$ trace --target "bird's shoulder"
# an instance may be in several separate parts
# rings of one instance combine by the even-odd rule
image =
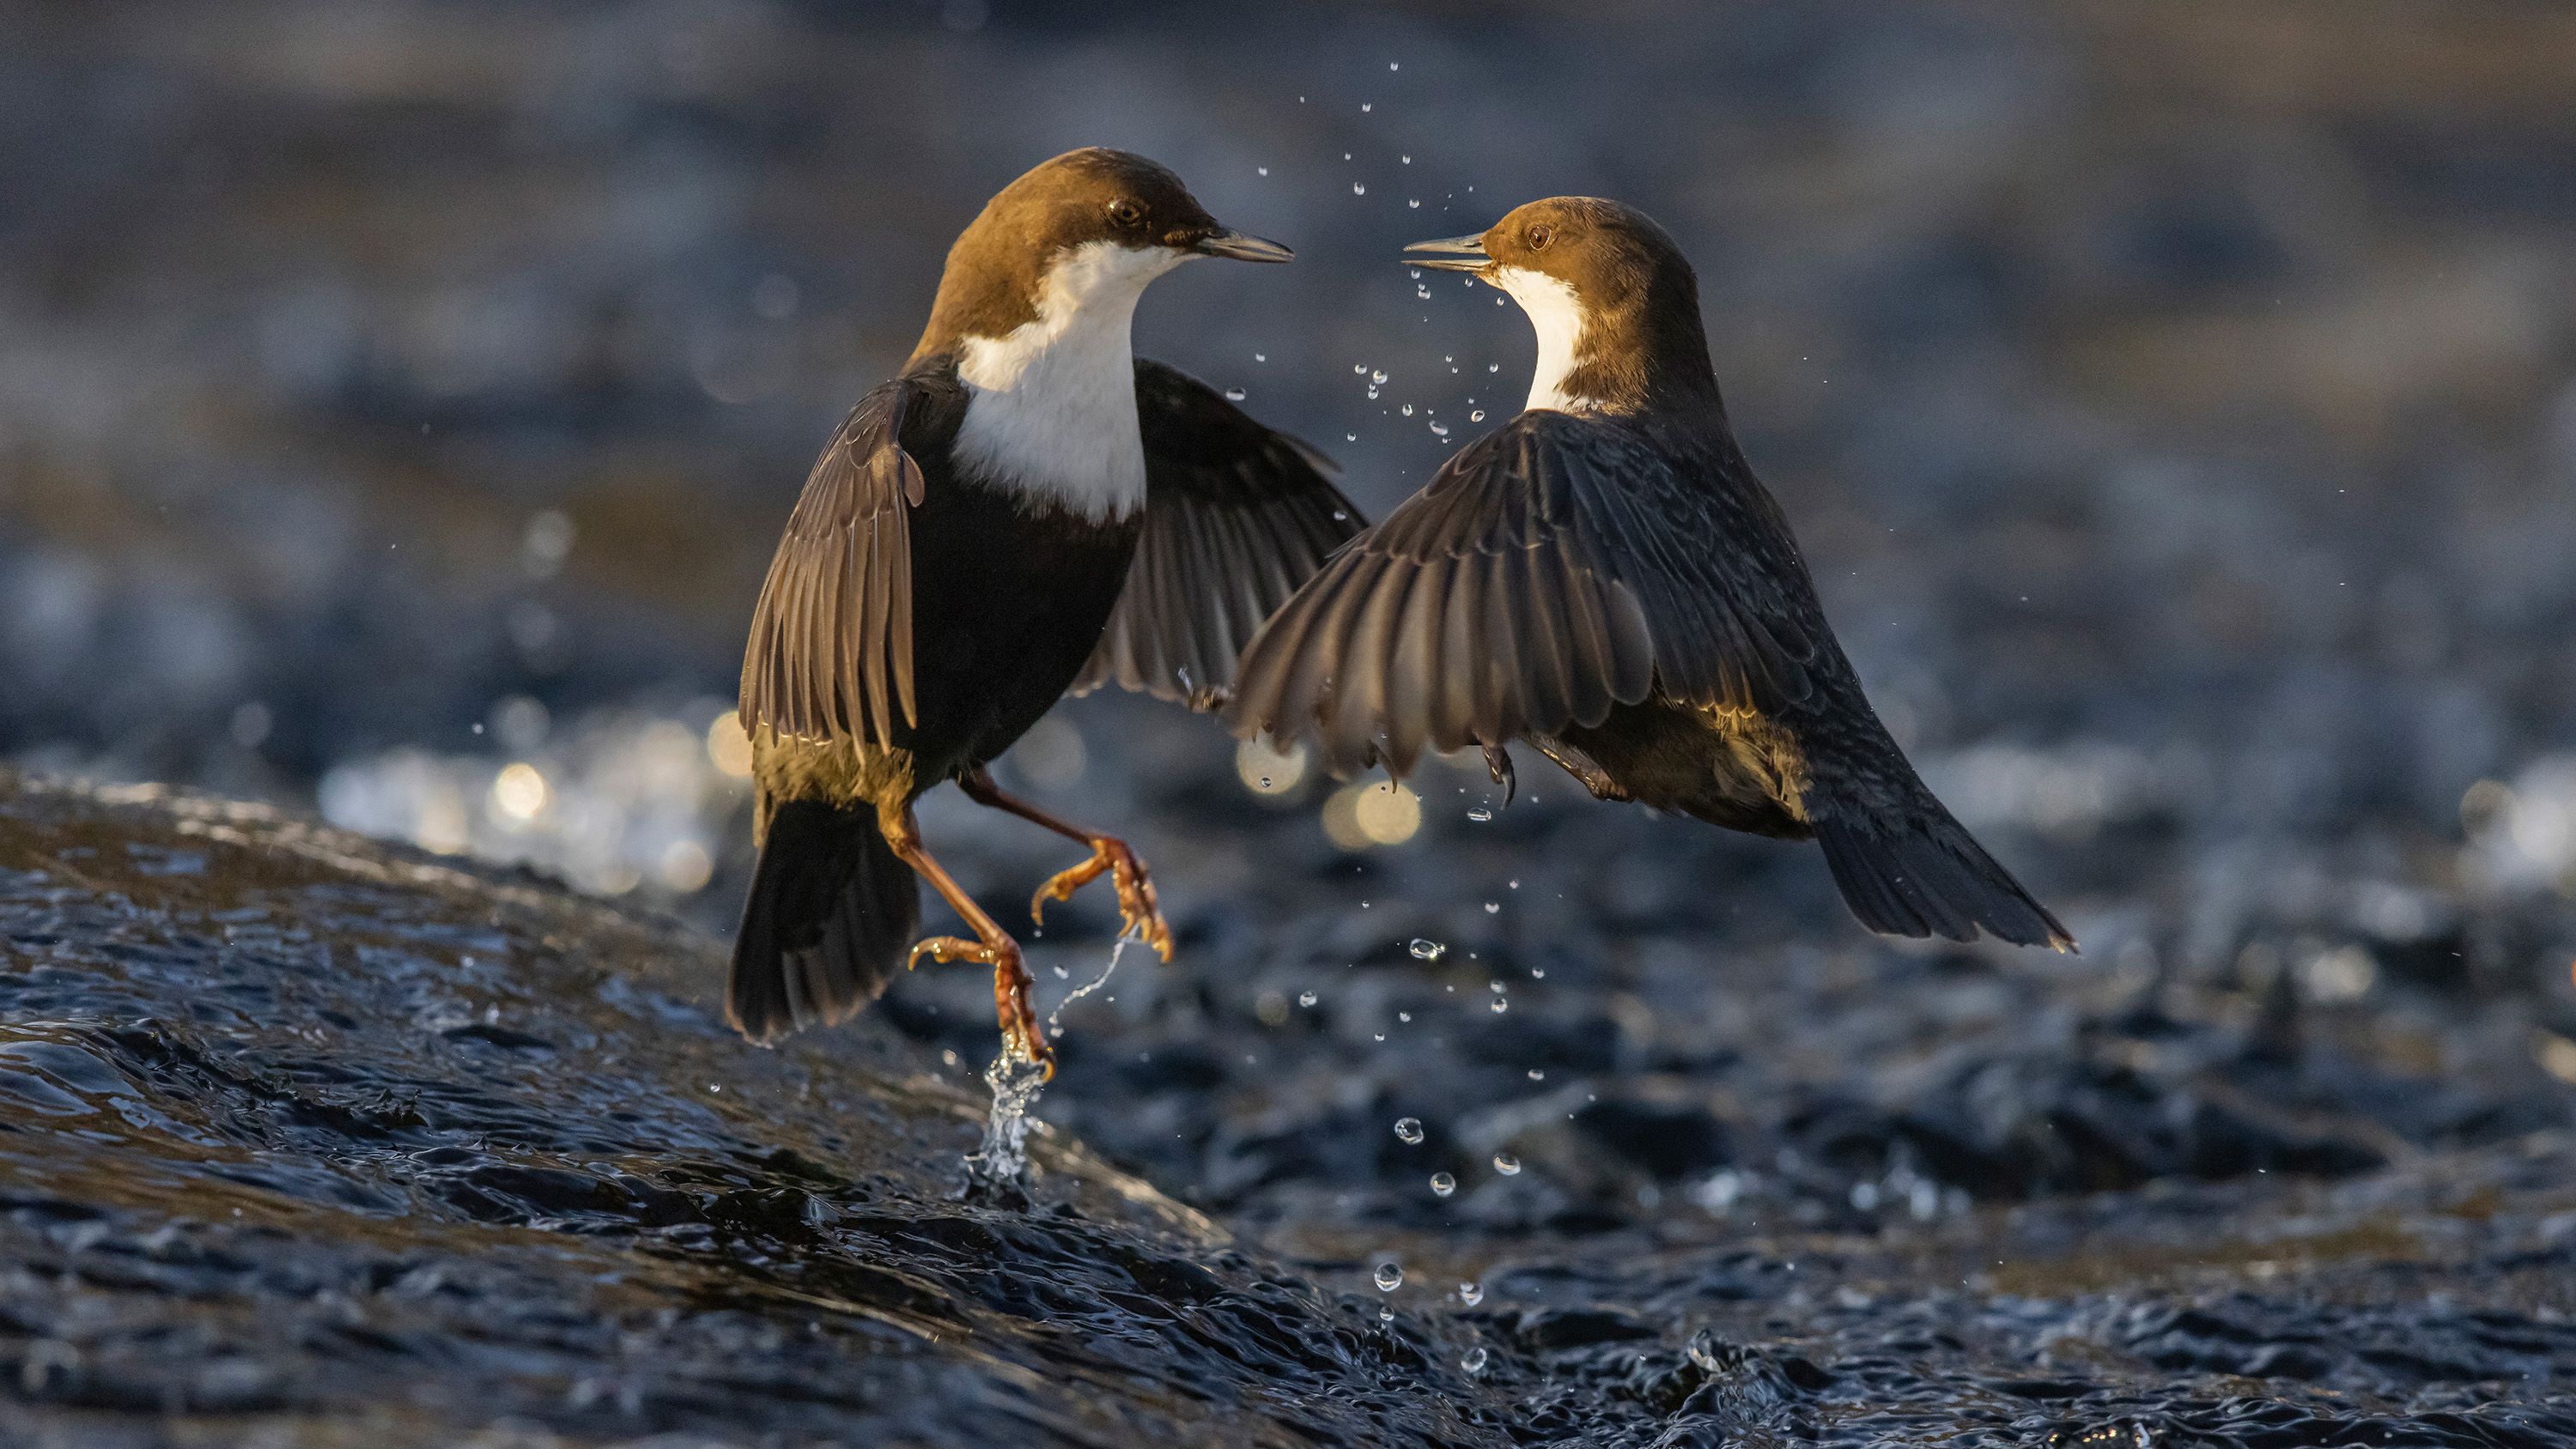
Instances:
[[[1695,536],[1725,516],[1759,514],[1731,500],[1751,478],[1721,434],[1652,420],[1535,409],[1524,411],[1459,450],[1375,532],[1370,545],[1386,551],[1489,551],[1525,543],[1535,536],[1582,528],[1606,513],[1618,516],[1623,534],[1641,530]]]
[[[918,361],[862,396],[826,443],[810,471],[789,526],[790,536],[921,502],[931,482],[947,477],[950,447],[964,418],[969,396],[950,357],[936,356]]]

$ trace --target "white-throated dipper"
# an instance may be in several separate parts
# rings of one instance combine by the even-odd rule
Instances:
[[[1498,782],[1509,783],[1508,741],[1526,740],[1604,800],[1631,800],[1757,835],[1817,839],[1850,910],[1876,932],[1973,940],[1981,929],[2009,942],[2073,949],[2072,937],[1963,828],[1922,783],[1871,707],[1828,624],[1781,509],[1745,463],[1722,407],[1689,262],[1663,230],[1638,211],[1605,199],[1553,198],[1518,207],[1484,233],[1409,246],[1410,265],[1466,272],[1511,294],[1535,325],[1539,356],[1527,410],[1461,450],[1414,496],[1335,555],[1255,637],[1240,665],[1227,716],[1239,733],[1318,737],[1327,764],[1343,774],[1381,760],[1401,776],[1424,750],[1482,746]]]
[[[1170,170],[1136,155],[1093,147],[1052,158],[1004,187],[952,246],[924,334],[899,375],[860,401],[812,469],[759,596],[744,665],[739,714],[752,743],[760,855],[731,960],[727,1016],[754,1041],[847,1016],[881,993],[896,968],[926,955],[991,965],[1006,1048],[1053,1069],[1018,946],[934,860],[917,832],[912,802],[939,781],[1089,846],[1091,858],[1051,879],[1031,908],[1109,874],[1125,926],[1169,960],[1173,944],[1140,861],[1119,839],[1062,821],[997,789],[985,768],[1069,690],[1107,681],[1205,705],[1227,682],[1251,632],[1361,523],[1311,449],[1254,421],[1202,383],[1130,352],[1132,311],[1149,282],[1194,256],[1284,263],[1288,248],[1219,226]],[[918,875],[938,891],[974,934],[919,940]]]

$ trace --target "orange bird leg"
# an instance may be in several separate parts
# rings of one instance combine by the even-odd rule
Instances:
[[[880,828],[894,853],[935,889],[976,935],[974,942],[951,936],[930,937],[913,945],[906,962],[908,970],[926,953],[938,962],[971,961],[993,968],[997,1016],[1007,1049],[1040,1066],[1050,1080],[1054,1070],[1053,1052],[1030,1000],[1031,979],[1018,945],[953,879],[923,846],[912,809],[907,805],[894,812],[880,807]]]
[[[1032,918],[1042,925],[1044,904],[1049,900],[1070,900],[1077,889],[1106,873],[1112,877],[1120,905],[1123,932],[1137,935],[1154,949],[1162,961],[1170,962],[1174,950],[1171,930],[1159,911],[1156,893],[1142,862],[1123,840],[1079,827],[1001,790],[981,767],[958,776],[959,785],[973,801],[1011,813],[1090,847],[1091,858],[1052,877],[1032,899]]]

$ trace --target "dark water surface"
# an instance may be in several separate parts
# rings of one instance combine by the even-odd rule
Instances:
[[[1215,1009],[1192,1037],[1083,1002],[1043,1115],[1070,1101],[1155,1182],[1127,1174],[1059,1129],[1035,1133],[1026,1195],[965,1188],[984,1101],[919,1024],[975,983],[767,1052],[744,1048],[716,1020],[716,946],[646,915],[198,796],[8,782],[0,804],[0,1441],[39,1443],[591,1443],[1118,1444],[2565,1444],[2576,1435],[2576,1157],[2563,1088],[2520,1053],[2462,1051],[2498,1007],[2324,1021],[2288,996],[2242,1010],[2181,980],[2092,1004],[2116,971],[1922,957],[1909,982],[1832,979],[1792,962],[1731,988],[1762,1065],[1660,1057],[1589,992],[1527,989],[1490,1027],[1448,1017],[1378,1101],[1331,1067],[1332,1033]],[[1351,967],[1427,992],[1443,963]],[[1425,1119],[1419,1146],[1391,1130],[1399,1104]]]
[[[1343,1444],[2564,1444],[2576,1439],[2576,567],[2576,9],[2501,0],[1380,5],[817,4],[794,0],[130,0],[0,9],[0,1449],[35,1444]],[[1411,838],[1352,840],[1355,795],[1233,754],[1207,722],[1134,699],[1072,701],[997,766],[1050,809],[1127,834],[1153,867],[1182,949],[1071,1002],[1026,1201],[965,1193],[994,1039],[988,983],[967,968],[911,975],[865,1020],[762,1053],[718,1023],[719,944],[750,866],[749,790],[719,749],[752,598],[813,450],[913,343],[948,243],[1004,179],[1077,143],[1128,145],[1175,165],[1223,219],[1298,247],[1293,268],[1187,268],[1144,303],[1138,342],[1333,453],[1360,508],[1380,514],[1523,395],[1531,334],[1492,294],[1395,266],[1396,248],[1555,191],[1617,195],[1662,219],[1691,253],[1730,414],[1791,519],[1870,695],[1940,795],[2085,941],[2083,958],[1877,943],[1850,925],[1815,854],[1583,802],[1533,758],[1505,812],[1480,774],[1427,764]],[[1000,919],[1066,859],[1059,841],[937,790],[922,802],[927,839]],[[1028,943],[1049,1008],[1101,970],[1115,918],[1086,895]],[[178,784],[273,805],[20,782],[7,772]],[[581,894],[465,858],[536,861]],[[315,813],[443,856],[295,823]]]

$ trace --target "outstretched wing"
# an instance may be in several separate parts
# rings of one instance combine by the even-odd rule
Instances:
[[[1676,429],[1542,411],[1526,413],[1458,453],[1424,489],[1331,560],[1249,645],[1227,717],[1241,733],[1317,734],[1331,767],[1346,772],[1384,758],[1398,774],[1408,771],[1426,745],[1446,751],[1601,722],[1615,703],[1637,703],[1658,687],[1673,699],[1741,711],[1805,698],[1826,627],[1785,520],[1730,445]]]
[[[740,717],[746,730],[815,739],[838,737],[890,748],[897,726],[914,722],[912,602],[908,509],[922,501],[926,480],[913,452],[944,443],[962,417],[965,395],[953,379],[929,372],[888,381],[861,400],[817,461],[789,521],[756,606],[740,687]]]
[[[1105,682],[1204,709],[1222,698],[1236,677],[1237,659],[1256,631],[1364,522],[1326,476],[1331,463],[1308,445],[1261,425],[1206,385],[1167,365],[1141,359],[1136,362],[1137,399],[1148,486],[1144,527],[1125,583],[1100,642],[1070,692],[1083,695]]]

